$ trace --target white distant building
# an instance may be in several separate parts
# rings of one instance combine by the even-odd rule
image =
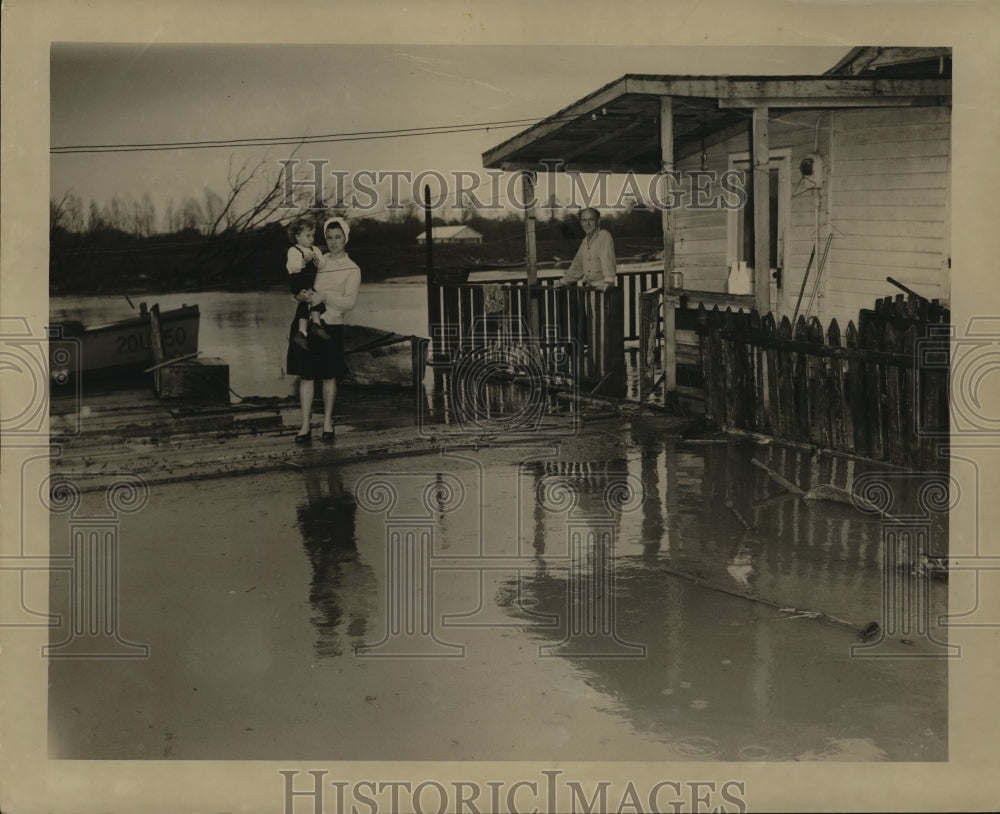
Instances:
[[[436,244],[456,243],[461,244],[482,244],[483,236],[475,230],[467,226],[460,225],[456,226],[432,227],[432,241]],[[427,235],[426,231],[417,236],[417,242],[421,244],[426,243]]]

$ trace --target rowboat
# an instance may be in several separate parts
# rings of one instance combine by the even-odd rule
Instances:
[[[351,373],[348,381],[356,385],[411,387],[419,384],[424,376],[427,340],[415,336],[405,335],[361,325],[344,325],[344,345],[346,361]]]
[[[55,383],[62,383],[77,375],[99,376],[109,374],[120,374],[145,370],[155,364],[151,331],[152,319],[145,303],[141,303],[139,316],[97,326],[85,327],[79,322],[69,321],[49,326],[49,351],[50,375]],[[184,305],[179,308],[158,312],[161,345],[164,359],[197,354],[200,313],[197,305]]]

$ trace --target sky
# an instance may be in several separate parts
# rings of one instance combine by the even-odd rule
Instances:
[[[355,133],[518,120],[517,126],[442,135],[378,138],[305,145],[295,156],[303,161],[325,160],[331,170],[409,171],[437,170],[450,178],[455,171],[482,172],[481,154],[530,125],[627,73],[696,74],[820,74],[849,50],[841,47],[717,47],[322,45],[248,44],[244,45],[52,43],[51,52],[51,146],[110,145]],[[170,199],[178,203],[188,196],[202,198],[205,187],[224,193],[231,168],[264,160],[269,170],[291,153],[288,146],[52,154],[50,196],[59,200],[66,192],[103,204],[115,194],[138,201],[147,191],[161,214]]]

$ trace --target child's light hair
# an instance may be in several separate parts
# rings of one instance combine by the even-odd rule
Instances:
[[[301,216],[297,218],[288,226],[287,231],[290,241],[294,243],[300,233],[306,229],[310,229],[315,230],[316,226],[316,222],[312,217],[306,216]]]

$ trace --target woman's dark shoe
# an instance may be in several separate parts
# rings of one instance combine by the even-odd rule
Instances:
[[[311,432],[307,432],[302,434],[297,434],[294,439],[296,444],[307,444],[311,443]]]
[[[332,431],[323,431],[322,436],[322,441],[327,443],[335,441],[335,431],[331,430]]]
[[[295,334],[292,340],[294,344],[304,350],[308,350],[308,341],[306,335],[300,332]]]

